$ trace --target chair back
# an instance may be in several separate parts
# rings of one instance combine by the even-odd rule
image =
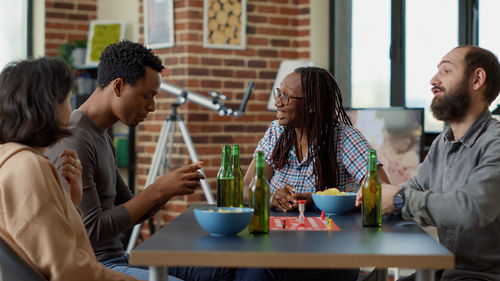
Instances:
[[[0,280],[9,281],[46,281],[46,279],[41,276],[20,258],[3,239],[0,238]]]

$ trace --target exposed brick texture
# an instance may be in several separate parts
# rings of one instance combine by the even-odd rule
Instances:
[[[245,50],[224,50],[203,48],[203,1],[198,0],[175,1],[175,47],[155,51],[163,60],[170,71],[162,78],[169,83],[177,85],[191,85],[187,89],[206,96],[209,91],[218,91],[232,99],[227,103],[233,108],[237,108],[243,96],[247,83],[251,81],[257,82],[247,107],[246,115],[238,119],[218,116],[215,112],[199,106],[182,105],[180,109],[192,137],[199,157],[205,164],[204,168],[215,198],[215,179],[220,163],[221,144],[236,143],[240,145],[242,166],[244,173],[250,162],[258,140],[263,136],[269,124],[275,117],[275,113],[266,109],[268,99],[280,62],[284,59],[309,59],[309,1],[283,0],[263,1],[247,0],[247,42]],[[138,147],[155,147],[156,143],[144,138],[149,135],[158,135],[160,131],[145,130],[147,126],[138,128]],[[199,189],[184,201],[180,199],[174,203],[187,205],[204,202],[203,191]],[[143,172],[148,168],[153,153],[143,151],[136,154],[139,160],[139,166]],[[167,205],[160,218],[166,222],[174,218],[179,210]],[[165,112],[155,112],[144,124],[161,124],[164,120],[158,120],[153,116]],[[173,95],[165,94],[166,99],[157,102],[168,104],[166,112],[170,111],[168,107],[174,99]],[[145,184],[146,174],[137,173],[138,188]],[[189,162],[188,154],[173,157]],[[185,145],[181,142],[173,144],[178,148]],[[143,27],[141,23],[140,32],[143,41]],[[187,70],[182,73],[179,69]]]
[[[208,97],[208,92],[217,91],[231,99],[224,104],[236,109],[241,102],[247,83],[253,80],[256,84],[244,116],[239,118],[220,116],[214,111],[189,102],[179,107],[179,111],[183,116],[201,161],[205,163],[204,168],[215,198],[215,179],[220,163],[221,144],[236,143],[240,145],[242,168],[244,172],[250,162],[258,140],[263,136],[269,124],[276,116],[265,108],[281,61],[285,59],[308,59],[310,50],[309,39],[309,0],[276,0],[268,1],[248,0],[247,7],[246,48],[242,50],[228,50],[204,48],[202,43],[203,33],[203,0],[175,0],[175,47],[155,50],[168,69],[162,73],[164,81]],[[47,0],[46,45],[46,55],[55,56],[58,46],[73,38],[86,38],[89,22],[96,17],[97,0]],[[171,104],[176,98],[172,94],[162,93],[156,97],[156,111],[145,121],[137,127],[137,186],[139,190],[143,188],[162,124],[170,112]],[[205,202],[202,190],[198,188],[193,195],[176,197],[157,215],[163,224],[172,220],[190,204]],[[177,131],[174,143],[172,164],[174,168],[191,162],[179,131]],[[143,41],[143,2],[140,0],[140,40]],[[143,229],[142,235],[148,237],[147,229]]]
[[[46,32],[45,45],[45,55],[48,56],[53,57],[57,56],[57,48],[61,45],[69,41],[85,39],[87,38],[90,20],[96,19],[97,7],[97,0],[46,0],[46,19],[45,28]]]

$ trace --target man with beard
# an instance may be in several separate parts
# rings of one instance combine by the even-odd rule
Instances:
[[[500,206],[498,202],[500,195],[500,122],[492,118],[487,106],[498,96],[500,89],[500,69],[498,58],[490,52],[479,47],[463,46],[454,49],[444,56],[438,65],[438,71],[430,81],[434,97],[431,106],[434,115],[437,119],[448,122],[450,126],[435,139],[425,159],[420,165],[416,176],[404,183],[402,188],[384,183],[382,189],[382,210],[384,214],[395,213],[401,215],[404,220],[412,220],[422,225],[437,226],[440,243],[454,253],[456,265],[454,269],[436,272],[437,279],[444,280],[500,280]]]

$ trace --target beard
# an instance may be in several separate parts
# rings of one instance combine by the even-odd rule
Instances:
[[[463,79],[461,83],[451,90],[450,90],[448,94],[444,94],[444,89],[440,87],[436,87],[441,90],[443,94],[439,97],[434,97],[431,104],[431,109],[434,117],[440,121],[451,122],[456,122],[462,120],[470,106],[471,101],[470,96],[468,89],[468,83],[467,79]]]

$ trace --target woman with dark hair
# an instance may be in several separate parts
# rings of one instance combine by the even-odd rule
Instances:
[[[311,193],[335,187],[341,191],[356,192],[366,173],[367,152],[372,148],[358,130],[354,128],[342,105],[342,97],[339,87],[331,74],[322,68],[314,67],[302,67],[296,69],[284,78],[280,88],[273,90],[278,120],[273,121],[265,135],[259,142],[256,150],[264,151],[266,162],[266,172],[270,185],[273,206],[283,211],[297,209],[297,199],[308,199],[307,207],[311,208],[313,205]],[[252,161],[245,177],[245,183],[249,183],[253,177],[254,169],[254,162]],[[387,183],[388,179],[380,164],[378,172],[381,181]]]
[[[44,155],[46,148],[69,134],[67,128],[71,111],[70,102],[73,75],[65,63],[57,59],[41,58],[36,60],[14,62],[5,67],[0,74],[0,237],[32,268],[39,274],[49,280],[138,280],[130,276],[107,269],[96,261],[93,251],[88,240],[78,207],[82,197],[81,165],[75,150],[66,150],[60,154],[62,165],[61,175],[68,188],[68,196],[64,191],[61,180],[56,169]]]
[[[118,168],[115,148],[107,130],[119,120],[129,126],[136,126],[145,120],[156,108],[155,96],[160,92],[161,72],[164,68],[160,58],[151,50],[140,43],[123,40],[117,43],[108,45],[101,54],[97,80],[98,86],[85,103],[71,113],[69,129],[73,134],[47,149],[46,154],[58,169],[63,169],[59,156],[65,149],[71,148],[77,151],[83,165],[82,178],[83,194],[80,206],[83,216],[83,221],[96,258],[102,264],[108,268],[125,273],[140,279],[147,279],[150,274],[147,268],[129,265],[129,256],[125,251],[121,242],[122,234],[135,225],[141,223],[156,214],[172,198],[193,193],[205,176],[196,171],[202,167],[202,162],[189,164],[160,176],[142,191],[134,195],[123,179]],[[234,270],[221,268],[180,266],[168,268],[168,280],[172,281],[176,280],[217,281],[234,279]]]
[[[266,175],[270,184],[272,206],[284,212],[297,209],[297,199],[307,199],[306,208],[313,209],[312,193],[334,187],[342,191],[356,192],[366,173],[368,151],[372,148],[358,130],[354,128],[342,105],[342,96],[337,84],[332,75],[326,70],[316,67],[302,67],[296,69],[284,78],[280,88],[273,90],[278,119],[272,122],[264,137],[260,140],[256,149],[264,152],[266,164]],[[236,279],[247,280],[356,280],[359,270],[297,270],[243,269],[238,271]],[[249,184],[254,175],[255,164],[252,160],[245,177],[245,184]],[[389,182],[380,164],[377,171],[382,182]]]

